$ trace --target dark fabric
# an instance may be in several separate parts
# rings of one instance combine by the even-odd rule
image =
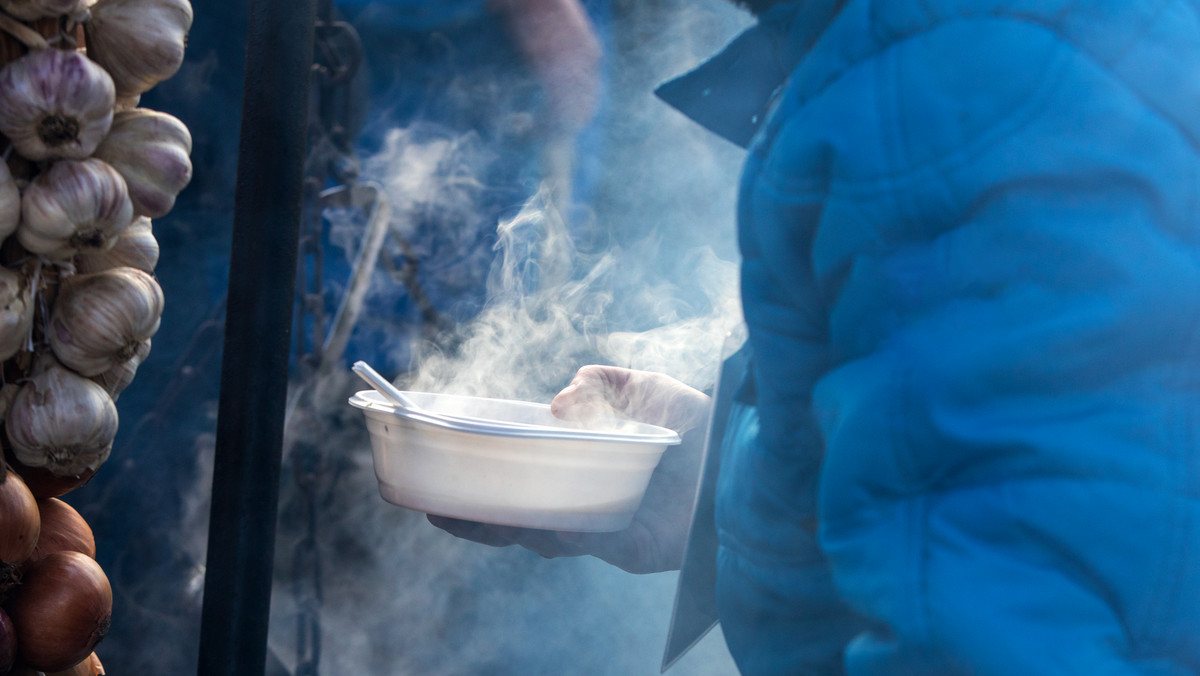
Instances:
[[[765,117],[772,99],[819,33],[810,27],[822,25],[840,8],[844,0],[821,0],[817,2],[798,3],[792,2],[777,3],[762,15],[759,22],[733,40],[727,47],[696,69],[662,84],[654,91],[657,96],[712,132],[741,147],[747,147]]]

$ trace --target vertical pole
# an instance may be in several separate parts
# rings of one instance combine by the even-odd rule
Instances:
[[[243,104],[218,417],[198,671],[199,676],[246,676],[264,673],[265,666],[279,482],[307,130],[316,0],[250,0]]]

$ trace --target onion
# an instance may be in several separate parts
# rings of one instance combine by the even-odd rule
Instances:
[[[41,532],[34,550],[29,559],[30,563],[37,561],[56,551],[75,551],[86,555],[94,559],[96,551],[94,535],[91,528],[84,519],[75,509],[65,502],[56,498],[48,498],[37,502],[41,519]]]
[[[94,651],[89,657],[73,667],[64,671],[52,672],[48,672],[43,676],[104,676],[105,673],[103,667]]]
[[[9,465],[23,480],[37,500],[60,496],[88,483],[95,474],[95,470],[87,470],[81,473],[62,476],[58,475],[43,467],[30,467],[17,461],[10,448],[5,447],[5,459]]]
[[[2,610],[0,610],[0,674],[8,673],[11,669],[16,659],[17,649],[15,630],[12,622],[8,615]]]
[[[30,667],[42,671],[50,672],[68,670],[89,657],[97,643],[106,635],[111,620],[112,598],[111,586],[101,567],[94,560],[78,552],[65,551],[53,553],[28,567],[7,608],[15,626],[21,657]]]
[[[17,580],[17,566],[21,564],[32,554],[40,532],[40,518],[37,511],[37,504],[31,492],[19,476],[10,469],[4,468],[0,483],[0,595]]]

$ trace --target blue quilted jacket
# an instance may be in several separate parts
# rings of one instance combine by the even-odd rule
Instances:
[[[1196,0],[804,0],[777,6],[746,36],[692,75],[697,117],[734,141],[750,141],[739,203],[742,288],[753,359],[726,437],[717,495],[718,607],[729,647],[744,674],[977,675],[1200,674],[1200,3]]]

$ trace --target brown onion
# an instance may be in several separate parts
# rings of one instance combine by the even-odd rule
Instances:
[[[75,551],[86,555],[94,559],[96,551],[95,541],[93,531],[82,516],[69,504],[54,497],[37,501],[41,520],[41,532],[34,550],[29,559],[30,562],[38,561],[57,551]]]
[[[8,673],[11,670],[16,658],[17,648],[15,629],[9,616],[2,610],[0,610],[0,674]]]
[[[23,563],[33,553],[40,531],[40,519],[37,508],[37,504],[31,492],[19,476],[10,469],[5,468],[0,477],[0,595],[17,580],[17,566]]]
[[[7,607],[15,627],[20,654],[24,662],[34,669],[49,672],[66,670],[87,659],[108,631],[112,613],[112,591],[108,580],[98,563],[80,552],[64,551],[51,554],[27,568]]]
[[[104,676],[105,673],[102,664],[94,652],[89,657],[73,667],[64,671],[48,672],[43,676]]]
[[[23,480],[36,499],[40,500],[64,495],[77,488],[87,484],[95,474],[95,470],[86,470],[80,473],[60,476],[43,467],[30,467],[19,462],[6,443],[5,452],[5,459],[9,465]]]

